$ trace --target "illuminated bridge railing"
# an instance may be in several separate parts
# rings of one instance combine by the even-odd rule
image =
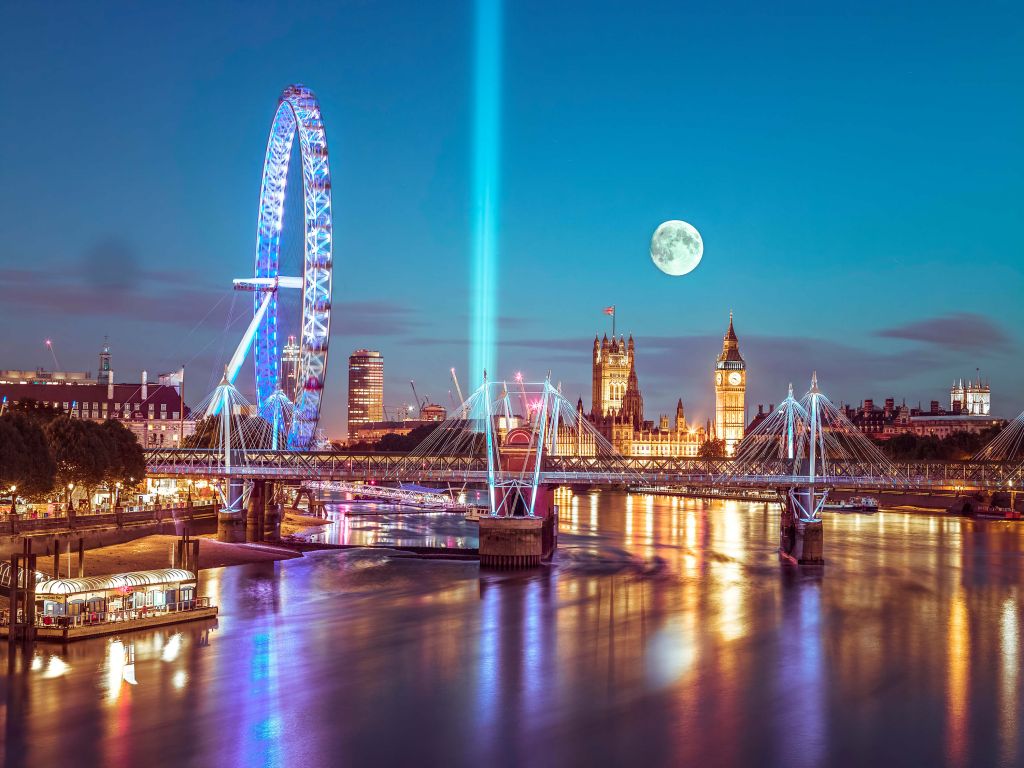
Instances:
[[[288,481],[325,480],[430,481],[442,483],[486,483],[486,463],[484,457],[436,456],[410,458],[401,454],[330,452],[246,451],[232,457],[230,470],[225,467],[222,454],[214,450],[188,449],[147,450],[147,466],[151,477],[212,478],[228,476]],[[744,474],[734,472],[730,459],[648,458],[595,459],[586,457],[547,456],[541,478],[546,483],[581,485],[673,485],[751,487],[782,487],[807,484],[810,479],[804,472],[796,473],[790,462],[774,460],[747,467]],[[872,474],[871,468],[852,462],[832,462],[813,478],[817,484],[849,489],[952,491],[964,490],[1024,488],[1024,465],[993,462],[907,462],[894,464],[885,475]]]
[[[402,479],[431,476],[458,477],[476,472],[486,473],[486,461],[481,457],[432,457],[426,460],[411,460],[403,454],[321,452],[309,451],[237,451],[232,454],[230,467],[225,465],[222,453],[216,450],[194,449],[166,449],[146,451],[147,468],[150,476],[167,477],[200,478],[232,476],[259,479],[303,480],[332,479]]]

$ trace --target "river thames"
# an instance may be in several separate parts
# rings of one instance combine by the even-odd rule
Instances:
[[[378,550],[319,551],[294,560],[203,571],[199,588],[220,606],[219,620],[59,646],[38,645],[24,671],[2,677],[3,749],[6,765],[138,766],[371,765],[536,766],[556,765],[849,766],[875,765],[1006,766],[1022,764],[1020,586],[1024,577],[1024,526],[887,511],[874,515],[829,515],[825,525],[825,569],[803,572],[778,561],[778,510],[761,504],[602,494],[560,497],[560,548],[553,566],[521,574],[483,573],[475,562],[418,559]],[[424,543],[436,546],[475,546],[475,525],[446,514],[350,514],[368,509],[341,504],[318,539],[341,543]]]

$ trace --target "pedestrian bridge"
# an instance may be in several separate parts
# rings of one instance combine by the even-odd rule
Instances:
[[[892,462],[882,474],[874,466],[853,462],[832,462],[824,473],[819,469],[812,477],[807,468],[783,459],[764,460],[755,466],[726,459],[587,457],[545,455],[539,477],[543,484],[593,486],[641,486],[660,485],[783,488],[813,483],[838,489],[941,492],[1010,490],[1024,487],[1024,465],[990,461],[939,462]],[[186,479],[215,479],[231,477],[301,483],[315,481],[342,482],[487,484],[487,460],[481,456],[410,456],[403,454],[326,451],[245,451],[245,460],[225,462],[223,452],[215,449],[160,449],[145,452],[149,476]]]

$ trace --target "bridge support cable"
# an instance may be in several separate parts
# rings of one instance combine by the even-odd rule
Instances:
[[[1001,462],[1011,465],[1017,465],[1017,474],[1020,474],[1021,466],[1024,462],[1024,411],[1008,423],[993,439],[974,455],[972,461]]]
[[[430,478],[431,468],[448,466],[461,461],[474,468],[485,464],[491,514],[498,515],[504,509],[513,508],[530,517],[536,509],[539,486],[566,483],[607,483],[610,472],[623,484],[642,484],[642,476],[547,379],[538,383],[516,382],[516,396],[512,396],[506,383],[485,380],[484,384],[468,396],[456,413],[436,426],[426,439],[388,474],[389,479],[414,476],[437,480],[458,480],[456,470]],[[557,471],[548,465],[556,459]]]
[[[758,478],[771,482],[787,479],[795,486],[817,486],[830,487],[851,482],[886,487],[896,485],[901,473],[889,458],[850,422],[819,388],[815,373],[809,391],[798,401],[794,398],[791,384],[787,396],[777,408],[745,437],[737,448],[734,460],[722,479],[726,482],[750,482]]]
[[[276,433],[271,422],[257,415],[254,408],[229,380],[226,370],[220,383],[214,391],[195,406],[192,413],[198,417],[192,421],[192,434],[186,438],[184,448],[208,450],[209,473],[221,476],[225,481],[216,487],[226,510],[237,512],[244,508],[251,491],[251,483],[241,483],[239,477],[244,474],[257,452],[271,449],[285,432]]]

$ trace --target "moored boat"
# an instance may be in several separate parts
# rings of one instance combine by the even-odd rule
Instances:
[[[854,496],[842,501],[831,503],[826,503],[824,508],[829,511],[844,512],[859,512],[869,514],[873,514],[879,510],[879,501],[873,497],[865,496]]]

